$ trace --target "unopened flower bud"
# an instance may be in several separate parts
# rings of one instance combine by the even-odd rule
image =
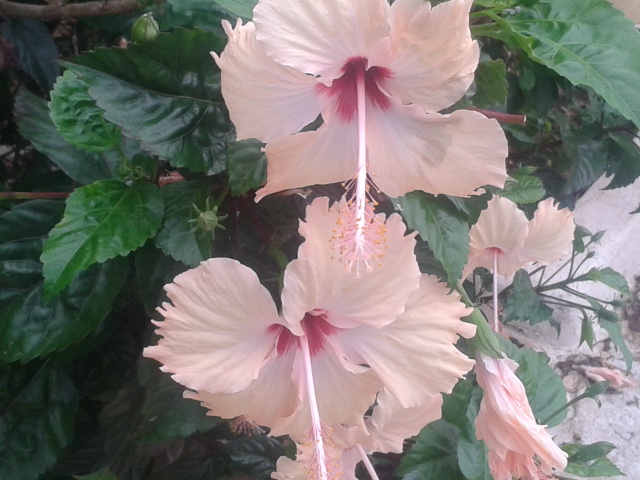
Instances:
[[[140,16],[134,23],[132,27],[132,41],[139,43],[155,39],[159,33],[159,28],[158,24],[153,17],[153,13],[149,12]]]

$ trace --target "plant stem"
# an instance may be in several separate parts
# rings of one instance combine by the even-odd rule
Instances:
[[[47,199],[66,198],[70,196],[70,192],[0,192],[0,200],[18,200],[41,199]]]

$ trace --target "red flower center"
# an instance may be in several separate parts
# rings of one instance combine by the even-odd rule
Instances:
[[[325,313],[315,314],[307,311],[301,323],[309,345],[310,355],[313,356],[320,352],[324,349],[326,337],[336,333],[340,330],[326,321]],[[291,348],[298,348],[298,336],[294,335],[285,327],[281,325],[270,325],[269,330],[280,330],[276,345],[278,355],[283,355]]]
[[[318,92],[336,98],[336,112],[339,120],[345,123],[352,121],[355,117],[357,112],[357,81],[358,75],[364,75],[364,84],[366,99],[375,107],[384,110],[390,108],[389,98],[381,91],[380,86],[384,86],[384,81],[392,76],[391,70],[377,66],[367,68],[368,59],[362,57],[354,57],[347,60],[342,69],[343,75],[333,81],[330,87],[320,84],[317,87]]]

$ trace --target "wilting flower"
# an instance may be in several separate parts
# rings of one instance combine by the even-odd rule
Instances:
[[[524,387],[514,372],[518,365],[509,358],[498,359],[480,354],[477,360],[475,370],[477,379],[484,392],[484,396],[481,402],[479,413],[475,421],[476,436],[485,442],[488,449],[488,461],[490,470],[494,480],[512,480],[512,478],[531,480],[539,478],[537,472],[541,471],[548,476],[554,470],[563,470],[567,463],[567,454],[556,445],[543,426],[537,424],[527,398]]]
[[[614,389],[618,389],[636,386],[638,384],[632,379],[626,378],[622,372],[616,369],[612,369],[607,367],[581,366],[581,368],[588,378],[596,382],[608,381],[610,382],[609,387]]]
[[[221,70],[222,91],[239,139],[254,137],[266,143],[268,166],[267,184],[257,193],[257,199],[278,191],[312,185],[348,181],[349,200],[344,221],[355,228],[357,239],[367,235],[366,226],[374,222],[373,201],[369,191],[371,181],[388,196],[399,196],[414,190],[463,196],[473,195],[475,189],[486,184],[502,186],[506,177],[504,162],[507,151],[506,139],[498,123],[476,112],[464,110],[445,115],[436,113],[458,101],[472,83],[479,56],[479,46],[471,38],[468,22],[472,0],[451,0],[432,8],[428,2],[413,0],[396,0],[391,7],[386,0],[260,0],[254,10],[254,21],[243,25],[239,20],[234,29],[227,21],[222,24],[230,40],[220,56],[213,54]],[[308,128],[319,116],[323,122],[315,131]]]
[[[488,203],[487,208],[480,213],[477,223],[470,228],[470,250],[468,262],[463,271],[463,276],[468,276],[476,267],[484,267],[510,279],[517,270],[531,262],[537,262],[545,266],[558,260],[570,250],[574,232],[573,214],[567,209],[558,209],[553,203],[552,198],[540,202],[532,220],[527,220],[526,216],[511,200],[495,195]]]
[[[404,440],[417,434],[426,424],[441,418],[442,395],[432,395],[422,404],[409,408],[403,408],[396,399],[385,390],[378,394],[377,402],[370,417],[365,417],[366,428],[338,426],[331,431],[331,446],[328,450],[329,478],[355,480],[355,467],[361,461],[366,461],[366,455],[374,452],[387,453],[402,453]],[[312,450],[311,445],[299,445],[296,461],[282,456],[277,463],[277,471],[272,474],[272,478],[279,480],[308,480],[308,466]]]
[[[415,244],[414,236],[404,236],[405,228],[399,215],[391,215],[384,224],[390,241],[385,254],[387,261],[373,271],[360,277],[345,271],[329,244],[343,203],[329,207],[327,198],[318,198],[310,205],[299,231],[305,240],[299,249],[298,256],[285,270],[282,297],[282,316],[278,315],[274,302],[253,271],[234,260],[223,258],[208,259],[198,267],[179,275],[166,289],[171,303],[165,303],[159,311],[165,320],[156,324],[161,338],[157,346],[146,348],[144,354],[161,362],[174,379],[191,390],[184,395],[198,400],[214,414],[228,419],[242,415],[259,424],[270,427],[273,435],[289,434],[299,441],[310,438],[319,443],[328,428],[339,425],[364,427],[363,416],[384,386],[404,408],[417,406],[433,395],[451,390],[459,378],[472,367],[473,362],[454,347],[458,335],[472,336],[474,326],[459,321],[469,310],[432,276],[420,274],[413,251]]]

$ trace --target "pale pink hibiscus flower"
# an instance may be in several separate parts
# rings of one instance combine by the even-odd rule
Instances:
[[[475,370],[477,379],[484,392],[484,396],[481,402],[479,413],[475,421],[476,436],[486,444],[488,451],[488,462],[493,480],[509,480],[513,478],[525,480],[539,479],[538,471],[548,475],[565,468],[567,463],[567,454],[557,446],[543,426],[537,424],[527,398],[524,386],[514,373],[517,367],[515,362],[507,358],[498,359],[480,354],[477,359]]]
[[[472,83],[479,56],[479,46],[471,38],[468,22],[472,0],[451,0],[434,7],[421,0],[396,0],[391,7],[386,0],[259,0],[251,23],[223,24],[230,41],[220,56],[213,54],[221,70],[222,91],[239,139],[256,138],[266,143],[268,166],[267,184],[257,192],[257,200],[274,192],[312,185],[346,181],[350,201],[342,216],[346,231],[353,234],[355,246],[345,248],[367,258],[360,245],[363,237],[376,234],[374,209],[375,205],[369,191],[371,179],[377,188],[393,198],[414,190],[469,197],[481,185],[503,186],[506,176],[504,161],[508,145],[499,124],[474,111],[463,110],[444,115],[436,113],[458,101]],[[301,131],[320,116],[323,124],[316,130]]]
[[[269,427],[273,435],[289,434],[298,441],[313,439],[320,456],[324,454],[323,442],[324,428],[339,425],[364,427],[363,416],[383,386],[405,407],[417,406],[433,395],[449,391],[474,363],[453,346],[459,335],[473,336],[474,327],[459,320],[470,312],[464,305],[433,277],[420,274],[413,251],[415,244],[414,236],[404,236],[405,228],[399,215],[391,215],[384,223],[390,242],[385,254],[387,261],[374,271],[359,277],[345,270],[328,245],[344,202],[329,208],[328,199],[319,197],[307,208],[306,221],[301,223],[300,232],[305,239],[296,258],[285,269],[281,316],[268,292],[252,270],[231,259],[214,258],[180,275],[166,288],[170,301],[159,309],[165,321],[155,322],[161,338],[157,346],[148,347],[143,354],[161,362],[174,379],[191,390],[184,395],[199,400],[214,415],[230,418],[242,415],[259,424]],[[327,465],[319,456],[315,465]],[[318,478],[328,478],[327,473],[319,471]]]
[[[546,265],[558,260],[570,251],[574,234],[575,226],[572,213],[567,209],[558,209],[550,198],[540,202],[532,220],[527,220],[525,215],[514,202],[499,196],[494,196],[488,203],[487,208],[481,212],[477,222],[470,228],[470,250],[468,262],[463,271],[463,277],[469,276],[476,267],[484,267],[508,279],[512,277],[517,270],[530,263],[535,262]]]

